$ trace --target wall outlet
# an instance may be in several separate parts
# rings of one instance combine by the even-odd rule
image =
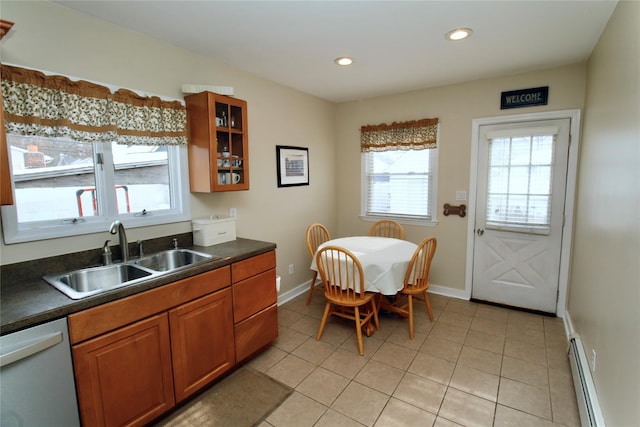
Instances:
[[[237,213],[236,208],[230,208],[229,211],[229,216],[234,218],[237,217]]]
[[[591,371],[594,372],[595,372],[596,368],[597,357],[596,350],[594,349],[592,349],[591,360]]]
[[[294,273],[294,264],[290,264],[289,267],[289,275],[295,274]]]

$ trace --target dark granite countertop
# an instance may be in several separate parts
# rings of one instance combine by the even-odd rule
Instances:
[[[99,251],[90,251],[49,258],[44,260],[30,261],[1,267],[0,298],[0,317],[1,325],[0,334],[6,334],[60,318],[70,314],[167,284],[273,250],[277,247],[272,243],[240,238],[229,242],[207,247],[193,246],[191,236],[182,235],[180,247],[184,247],[216,256],[221,258],[211,260],[129,286],[122,287],[77,300],[71,299],[42,279],[42,275],[72,270],[78,268],[77,263],[84,267],[90,266],[86,260],[99,259]],[[146,255],[167,248],[171,237],[166,243],[149,245],[153,250],[145,249]],[[75,260],[76,265],[72,265],[71,260]]]

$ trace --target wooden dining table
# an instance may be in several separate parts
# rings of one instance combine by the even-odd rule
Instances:
[[[370,236],[353,236],[334,239],[325,242],[319,246],[318,250],[327,246],[337,246],[347,249],[357,257],[363,267],[365,291],[377,293],[382,297],[377,298],[378,307],[387,300],[381,296],[392,296],[397,294],[403,287],[404,278],[410,261],[418,245],[408,241],[393,238]],[[364,332],[369,337],[373,332],[373,326],[368,324]],[[310,268],[317,272],[316,260],[314,255]]]

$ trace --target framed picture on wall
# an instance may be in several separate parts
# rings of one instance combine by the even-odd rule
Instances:
[[[277,168],[277,177],[278,187],[300,186],[309,185],[309,159],[308,148],[288,146],[276,146]]]

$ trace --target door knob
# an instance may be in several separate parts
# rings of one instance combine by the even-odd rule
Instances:
[[[484,234],[484,230],[483,228],[479,228],[478,230],[477,228],[477,234],[478,236],[482,236]]]

